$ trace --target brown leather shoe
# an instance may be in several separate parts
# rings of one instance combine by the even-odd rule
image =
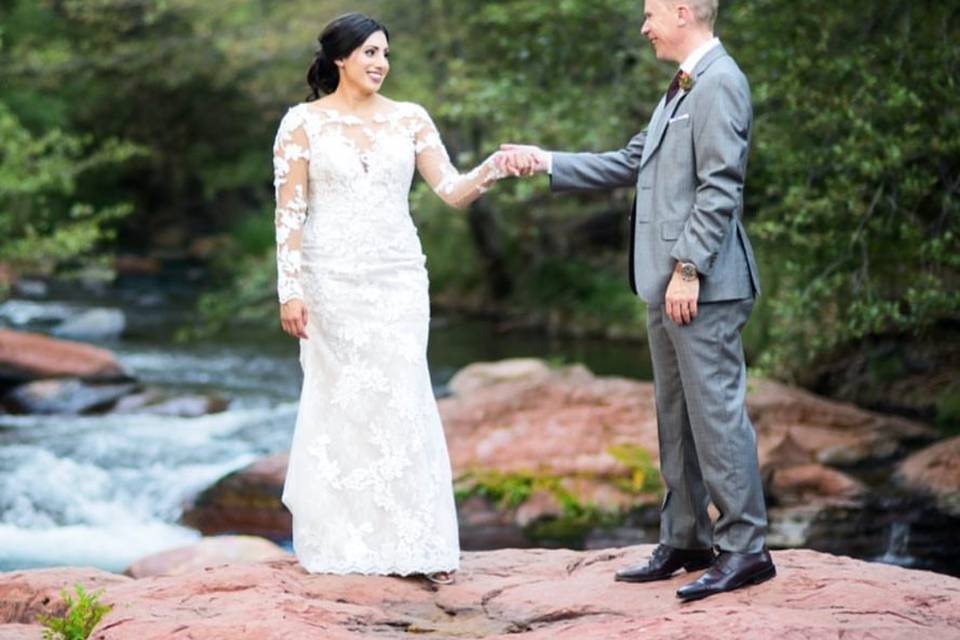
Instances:
[[[661,543],[654,550],[647,564],[630,566],[616,572],[615,580],[626,582],[647,582],[667,579],[673,576],[678,570],[682,568],[690,572],[708,568],[714,561],[715,557],[713,549],[677,549]]]
[[[738,553],[721,551],[716,561],[710,569],[695,581],[680,588],[677,592],[677,596],[684,601],[698,600],[713,595],[734,590],[747,585],[758,584],[776,576],[776,570],[769,553],[765,550],[758,553]]]

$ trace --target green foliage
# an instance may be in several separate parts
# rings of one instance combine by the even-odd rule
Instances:
[[[182,326],[176,333],[175,340],[182,342],[204,338],[243,324],[264,324],[270,322],[278,323],[278,306],[275,281],[275,253],[269,252],[265,255],[248,255],[237,258],[235,254],[224,254],[224,260],[228,255],[240,261],[230,267],[245,275],[220,288],[213,287],[200,297],[197,310],[207,321]]]
[[[956,46],[960,14],[956,7],[939,3],[855,2],[814,11],[801,2],[793,12],[777,1],[738,3],[723,18],[735,25],[736,50],[753,82],[757,120],[748,205],[759,247],[777,281],[771,298],[770,347],[763,363],[783,375],[799,370],[819,354],[874,334],[924,330],[942,319],[955,318],[960,308],[958,284],[960,217],[960,114],[955,97],[960,78],[960,49]]]
[[[44,640],[84,640],[88,638],[103,616],[112,610],[112,605],[105,605],[98,602],[99,597],[104,593],[102,589],[92,593],[87,593],[83,586],[79,583],[75,585],[76,601],[66,589],[61,590],[61,595],[67,608],[65,614],[61,617],[54,617],[41,615],[37,618],[46,628],[43,633]]]
[[[608,452],[618,461],[629,469],[631,473],[629,482],[623,484],[622,488],[635,493],[661,492],[663,488],[660,474],[649,453],[646,449],[638,445],[630,443],[620,443],[609,448]]]
[[[236,319],[276,321],[271,243],[270,143],[283,110],[306,96],[303,78],[319,31],[330,18],[349,9],[371,12],[391,26],[393,67],[386,94],[422,103],[432,113],[458,166],[469,169],[506,141],[537,143],[547,148],[600,151],[618,148],[646,123],[672,72],[672,65],[656,61],[639,33],[642,3],[631,0],[478,0],[384,1],[292,0],[282,2],[171,0],[153,3],[122,0],[10,0],[0,3],[0,259],[69,258],[116,236],[129,247],[143,246],[172,226],[184,237],[229,231],[235,255],[219,260],[214,292],[200,306],[218,330]],[[937,323],[954,321],[960,311],[960,102],[960,9],[949,3],[852,0],[841,4],[759,0],[723,4],[717,31],[751,80],[756,115],[745,216],[759,258],[764,291],[745,336],[750,354],[766,373],[790,377],[819,356],[877,334],[920,333]],[[617,335],[641,334],[643,309],[625,287],[625,243],[629,192],[553,197],[544,178],[501,182],[468,217],[447,209],[420,183],[410,199],[428,259],[434,293],[475,300],[539,319],[551,329]],[[591,223],[622,212],[617,230],[598,240],[578,237]]]
[[[581,545],[588,534],[597,527],[612,527],[622,522],[627,514],[604,509],[595,504],[581,500],[568,487],[568,482],[576,479],[537,472],[504,472],[485,470],[466,473],[456,479],[455,492],[459,503],[471,497],[481,497],[507,510],[517,509],[537,492],[547,493],[561,506],[561,514],[557,517],[543,519],[530,523],[524,533],[532,540],[551,545],[560,544],[574,546]],[[658,492],[660,488],[659,475],[647,452],[638,446],[624,444],[610,448],[611,453],[630,470],[630,478],[612,479],[619,488],[634,494]]]
[[[0,101],[0,138],[4,141],[0,156],[0,260],[23,266],[35,267],[54,260],[63,261],[84,254],[102,240],[111,236],[110,223],[131,211],[125,203],[99,207],[73,200],[77,182],[84,173],[120,164],[137,155],[138,147],[111,139],[96,147],[92,146],[88,137],[74,136],[55,129],[38,136],[27,130],[6,104]]]
[[[480,497],[496,503],[505,508],[516,508],[525,502],[532,494],[536,488],[543,487],[551,482],[552,478],[546,478],[529,473],[503,473],[495,471],[475,471],[463,475],[456,480],[456,499],[461,502],[471,497]]]

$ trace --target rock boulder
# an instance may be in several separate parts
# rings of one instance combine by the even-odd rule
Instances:
[[[78,377],[86,379],[111,379],[128,377],[128,373],[110,351],[82,343],[55,339],[32,333],[0,329],[0,377],[23,381],[55,377]]]
[[[960,436],[936,444],[909,457],[901,463],[895,477],[901,484],[913,490],[934,496],[943,510],[956,516],[960,516]]]
[[[205,567],[227,564],[246,564],[286,558],[288,554],[278,546],[268,540],[253,536],[215,536],[202,538],[197,544],[160,552],[140,559],[126,569],[125,574],[135,578],[140,578],[157,575],[180,575]]]
[[[282,491],[288,459],[287,454],[278,454],[260,460],[226,476],[202,493],[185,508],[181,522],[206,534],[231,533],[242,533],[274,539],[290,538],[291,534],[291,516],[281,501]]]

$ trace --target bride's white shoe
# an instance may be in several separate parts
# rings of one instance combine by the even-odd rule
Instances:
[[[452,585],[455,581],[454,572],[442,571],[441,571],[424,574],[426,579],[431,582],[440,585]]]

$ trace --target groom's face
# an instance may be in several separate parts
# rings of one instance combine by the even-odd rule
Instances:
[[[644,9],[645,20],[641,32],[650,42],[658,59],[675,61],[679,63],[676,53],[679,41],[682,35],[681,28],[682,22],[680,18],[676,3],[671,0],[645,0]]]

